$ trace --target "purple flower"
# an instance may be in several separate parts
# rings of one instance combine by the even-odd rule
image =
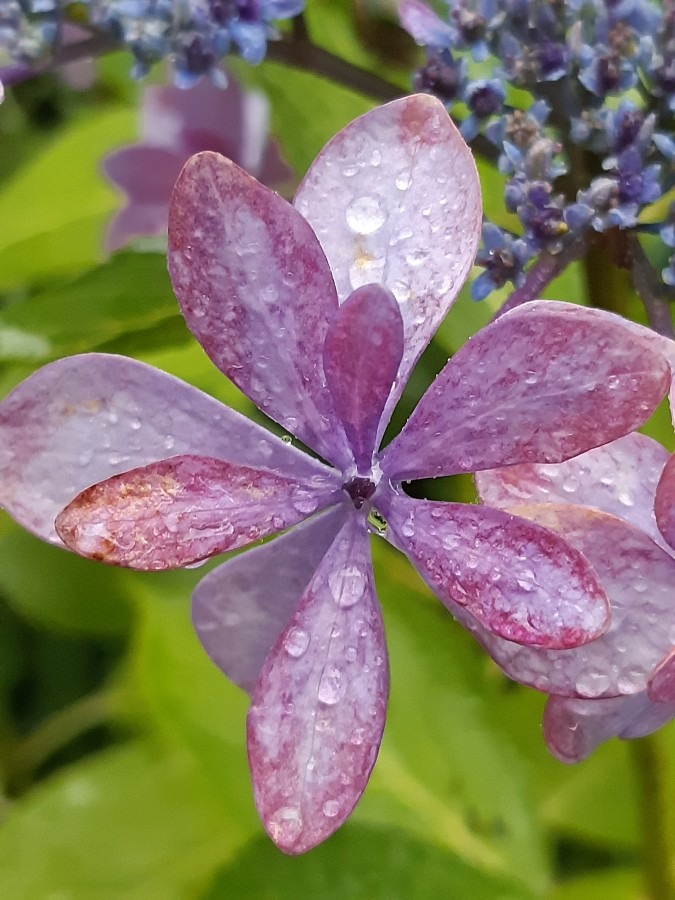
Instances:
[[[149,570],[188,565],[295,526],[277,539],[225,562],[200,581],[193,598],[193,624],[208,653],[228,676],[252,695],[246,731],[256,804],[266,828],[281,850],[297,854],[319,843],[344,822],[365,788],[382,737],[388,690],[387,653],[370,558],[369,515],[386,521],[386,538],[406,555],[452,613],[510,641],[553,649],[577,646],[599,635],[607,625],[607,599],[585,557],[549,530],[498,509],[411,499],[401,482],[521,463],[558,462],[629,432],[643,422],[667,390],[670,372],[661,355],[614,316],[598,317],[579,307],[524,305],[479,332],[446,365],[398,436],[380,451],[381,436],[411,371],[471,270],[481,223],[479,184],[472,156],[438,100],[419,94],[376,109],[348,125],[318,154],[291,206],[223,157],[208,151],[190,159],[175,186],[169,228],[169,271],[186,321],[210,358],[262,411],[328,462],[311,457],[195,389],[138,362],[96,353],[57,361],[34,374],[0,403],[0,501],[13,516],[42,537],[108,563]]]
[[[282,161],[275,144],[268,141],[267,126],[268,111],[266,99],[257,92],[243,91],[231,77],[225,90],[204,79],[191,89],[183,90],[173,86],[146,88],[143,93],[141,119],[141,139],[139,143],[114,152],[103,160],[103,169],[108,178],[127,195],[127,204],[111,221],[106,237],[106,248],[110,251],[118,249],[137,236],[162,234],[166,232],[170,199],[174,184],[185,162],[196,152],[210,150],[223,153],[268,185],[279,185],[291,174]]]

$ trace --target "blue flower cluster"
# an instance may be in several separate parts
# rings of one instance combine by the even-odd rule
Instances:
[[[462,121],[461,130],[468,141],[480,133],[494,146],[500,170],[507,175],[505,207],[519,218],[523,234],[515,235],[486,223],[482,250],[477,261],[486,270],[473,282],[472,295],[479,300],[507,282],[522,283],[526,264],[541,251],[556,254],[588,232],[638,228],[640,212],[675,186],[675,6],[643,0],[448,0],[448,18],[441,18],[421,0],[402,0],[400,14],[403,25],[426,50],[428,62],[415,74],[415,88],[436,94]],[[660,230],[665,246],[675,247],[674,212]],[[675,253],[663,273],[664,283],[675,286]]]
[[[101,32],[109,34],[127,47],[134,56],[133,75],[141,78],[154,63],[166,58],[174,64],[177,85],[187,88],[207,73],[217,80],[223,77],[215,63],[230,52],[238,52],[247,62],[258,63],[265,57],[268,38],[274,37],[273,20],[294,17],[303,10],[306,0],[63,0],[58,5],[52,0],[4,0],[0,5],[0,68],[34,64],[55,48],[59,32],[59,16],[68,17]]]

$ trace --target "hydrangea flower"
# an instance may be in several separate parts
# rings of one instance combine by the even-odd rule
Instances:
[[[186,322],[211,359],[261,410],[327,462],[310,456],[200,392],[150,367],[121,357],[93,354],[60,360],[35,373],[0,403],[0,503],[26,527],[81,554],[132,568],[153,570],[188,565],[296,526],[280,537],[226,562],[203,578],[193,596],[193,622],[205,649],[227,675],[252,695],[246,735],[256,803],[266,829],[281,850],[297,854],[319,843],[344,822],[365,788],[382,737],[388,690],[387,652],[370,559],[369,514],[385,519],[387,540],[404,552],[449,610],[508,640],[552,649],[577,646],[599,635],[607,626],[607,597],[584,556],[553,532],[499,509],[412,499],[401,488],[404,481],[530,462],[558,462],[633,430],[648,416],[668,388],[669,369],[658,352],[614,317],[599,318],[578,307],[521,306],[478,333],[447,364],[396,439],[379,450],[384,429],[414,365],[461,288],[473,262],[481,223],[479,184],[472,156],[438,100],[419,94],[381,107],[352,122],[329,142],[308,171],[292,206],[217,153],[201,153],[188,162],[175,187],[169,225],[169,270]]]
[[[135,236],[158,235],[166,233],[171,193],[181,169],[190,156],[202,150],[216,151],[228,156],[265,184],[278,187],[291,173],[282,162],[276,145],[268,140],[268,103],[260,92],[242,90],[232,77],[224,90],[205,79],[187,91],[173,86],[146,88],[142,93],[140,142],[109,154],[103,161],[103,170],[110,181],[127,195],[127,205],[111,220],[106,237],[106,249],[112,251],[120,248]]]

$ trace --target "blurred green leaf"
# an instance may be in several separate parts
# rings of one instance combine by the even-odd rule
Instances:
[[[640,896],[641,880],[638,872],[631,869],[613,869],[569,880],[557,887],[551,894],[549,900],[637,900]]]
[[[349,823],[323,845],[299,858],[283,857],[266,838],[255,841],[220,873],[202,900],[229,900],[234,897],[249,900],[297,900],[304,897],[313,900],[431,900],[435,898],[455,898],[465,900],[524,900],[533,896],[523,889],[475,870],[447,850],[414,839],[398,829],[376,829]]]
[[[245,837],[240,830],[213,800],[212,791],[189,756],[153,743],[139,741],[105,753],[73,766],[42,785],[14,806],[0,830],[0,879],[4,896],[17,900],[44,900],[57,897],[72,900],[152,900],[184,900],[209,880],[214,869],[230,858]]]

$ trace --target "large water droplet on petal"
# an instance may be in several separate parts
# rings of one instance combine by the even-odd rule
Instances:
[[[380,200],[373,196],[364,196],[356,199],[349,205],[346,211],[347,224],[356,234],[368,235],[378,231],[386,221],[386,213]]]
[[[302,629],[297,627],[292,627],[287,633],[283,640],[283,645],[286,651],[291,657],[298,658],[304,654],[309,646],[310,638],[308,633]]]
[[[353,606],[361,600],[366,588],[366,576],[358,566],[352,565],[331,573],[328,579],[328,586],[336,603],[343,608],[348,608]]]
[[[270,819],[268,823],[268,829],[270,834],[275,842],[283,846],[292,844],[302,832],[303,824],[299,809],[295,807],[286,806],[277,810]]]
[[[326,705],[334,705],[339,702],[344,693],[345,689],[342,678],[342,672],[335,665],[327,665],[323,672],[319,684],[317,695],[320,702]]]

